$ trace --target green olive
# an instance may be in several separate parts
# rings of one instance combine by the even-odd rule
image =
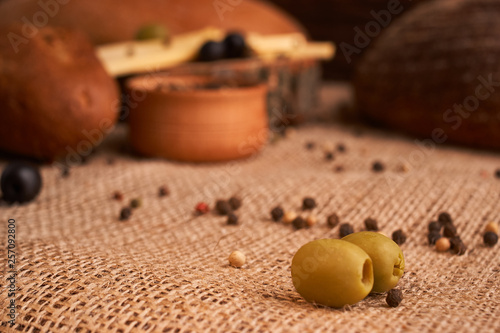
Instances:
[[[350,242],[360,247],[369,255],[373,262],[374,282],[372,292],[385,292],[395,287],[404,272],[405,264],[403,253],[398,245],[389,238],[379,233],[371,231],[365,231],[354,233],[346,236],[341,239]]]
[[[370,293],[373,285],[373,272],[371,259],[361,248],[351,243],[336,239],[320,239],[308,243],[302,246],[293,257],[291,271],[293,284],[300,295],[310,302],[327,306],[339,308],[349,304],[353,304],[363,299]]]
[[[135,38],[137,40],[160,39],[167,41],[170,39],[170,32],[165,26],[157,24],[149,24],[141,27],[137,32]]]

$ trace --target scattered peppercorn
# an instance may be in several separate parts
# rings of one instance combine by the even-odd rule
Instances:
[[[460,237],[457,236],[452,238],[451,237],[450,242],[451,246],[450,247],[453,253],[457,255],[462,255],[466,253],[467,248],[466,246],[460,238]]]
[[[400,228],[392,233],[392,239],[396,244],[401,245],[405,243],[407,238],[405,233],[404,233]]]
[[[440,232],[442,227],[440,223],[436,221],[433,221],[429,223],[428,227],[428,231],[430,232],[435,231]]]
[[[342,165],[338,165],[334,167],[334,172],[335,172],[339,173],[344,171],[344,167]]]
[[[312,226],[316,225],[317,221],[317,219],[315,215],[309,215],[306,219],[306,224],[308,227],[312,227]]]
[[[348,223],[344,223],[340,225],[339,232],[340,237],[342,238],[350,234],[354,233],[353,227]]]
[[[161,186],[159,189],[158,193],[159,197],[163,197],[169,195],[170,193],[169,189],[165,186]]]
[[[131,216],[132,214],[132,210],[128,207],[123,207],[120,212],[120,217],[118,218],[122,221],[128,220]]]
[[[285,213],[283,217],[283,222],[287,224],[292,223],[292,222],[297,216],[297,214],[296,213],[292,211],[289,211]]]
[[[314,199],[309,197],[307,197],[303,199],[303,203],[302,208],[304,210],[308,210],[312,209],[316,207],[316,203]]]
[[[306,142],[305,146],[307,150],[313,150],[315,148],[316,144],[314,142],[308,141],[310,142]]]
[[[364,223],[366,230],[371,231],[377,231],[379,230],[377,221],[374,219],[370,217],[364,220]]]
[[[496,178],[500,178],[500,169],[497,169],[495,172],[495,176]]]
[[[61,177],[65,178],[69,177],[70,173],[70,167],[68,166],[64,166],[61,172]]]
[[[279,205],[271,210],[271,216],[273,221],[278,222],[283,218],[284,214],[284,212],[283,210]]]
[[[493,247],[498,241],[498,235],[495,233],[491,231],[487,231],[483,236],[483,241],[486,246]]]
[[[438,218],[438,222],[439,222],[444,226],[446,224],[453,224],[453,221],[449,213],[445,212],[443,212],[439,214]]]
[[[486,225],[485,230],[485,232],[491,231],[498,235],[499,231],[499,227],[498,223],[494,222],[490,222]]]
[[[297,216],[292,222],[293,227],[297,230],[302,229],[306,227],[306,222],[301,216]]]
[[[429,245],[434,245],[438,239],[440,239],[442,237],[439,231],[430,231],[428,235],[428,239]]]
[[[327,225],[331,228],[332,228],[336,227],[339,223],[339,218],[337,214],[333,213],[327,217]]]
[[[237,225],[238,223],[238,217],[233,213],[229,213],[227,216],[227,224],[230,225]]]
[[[455,226],[451,224],[445,224],[443,230],[443,234],[445,237],[452,238],[458,235],[457,231]]]
[[[435,246],[436,250],[439,252],[445,252],[449,250],[451,245],[450,241],[449,239],[445,237],[442,237],[436,241]]]
[[[121,201],[123,200],[123,194],[120,192],[116,191],[115,193],[114,191],[113,198],[114,200]]]
[[[337,144],[337,148],[336,146],[338,152],[345,152],[346,150],[346,148],[344,144],[342,143]]]
[[[195,209],[196,213],[200,215],[208,213],[210,209],[207,203],[203,202],[199,202],[195,207]]]
[[[372,166],[372,170],[375,172],[380,172],[384,171],[385,167],[380,161],[376,161],[374,162],[373,162]]]
[[[236,210],[240,208],[242,204],[241,199],[240,199],[236,197],[231,197],[228,202],[232,209],[232,210]]]
[[[217,200],[216,203],[215,207],[217,212],[221,215],[225,215],[229,214],[232,210],[230,205],[227,201],[223,200]]]
[[[331,152],[326,152],[325,155],[325,160],[330,161],[334,160],[335,158],[334,154]]]
[[[401,303],[403,298],[403,294],[401,290],[397,289],[391,289],[387,294],[386,300],[387,304],[391,307],[397,307]]]
[[[139,198],[135,198],[130,201],[130,207],[134,209],[139,207],[142,206],[142,200]]]

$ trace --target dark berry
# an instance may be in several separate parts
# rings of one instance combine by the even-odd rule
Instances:
[[[428,227],[428,231],[430,232],[435,231],[440,232],[440,231],[442,227],[440,223],[436,221],[433,221],[429,223]]]
[[[217,200],[216,205],[216,211],[221,215],[228,215],[232,210],[230,205],[229,202],[228,202],[224,200]]]
[[[333,213],[334,214],[329,215],[327,219],[327,225],[331,228],[332,228],[336,227],[339,223],[339,218],[337,214]]]
[[[455,226],[451,224],[445,224],[443,230],[443,234],[445,237],[452,238],[458,235]]]
[[[158,193],[159,197],[163,197],[169,195],[169,189],[165,186],[161,186],[158,191]]]
[[[405,233],[404,233],[400,228],[392,233],[392,239],[396,244],[401,245],[405,243],[407,238]]]
[[[366,218],[364,222],[366,230],[371,231],[377,231],[379,230],[377,221],[375,219],[371,218]]]
[[[399,306],[403,298],[403,294],[402,294],[401,290],[397,289],[390,289],[388,293],[386,299],[387,304],[391,307],[395,307]]]
[[[284,214],[284,212],[282,208],[278,206],[278,207],[273,208],[271,211],[271,216],[273,220],[273,221],[278,222],[283,218]]]
[[[303,199],[303,203],[302,208],[304,210],[308,210],[312,209],[316,207],[316,203],[314,199],[309,197],[307,197]]]
[[[231,33],[226,36],[223,43],[225,50],[225,54],[226,58],[242,58],[245,54],[246,49],[246,45],[244,37],[240,34],[236,33]]]
[[[457,236],[450,239],[450,248],[453,254],[462,255],[466,253],[467,248],[466,246],[460,238],[460,237]]]
[[[339,234],[341,238],[342,238],[348,235],[353,233],[354,231],[352,226],[348,223],[344,223],[340,225]]]
[[[326,152],[325,154],[325,158],[327,161],[331,161],[335,159],[335,157],[333,153],[331,152]]]
[[[315,147],[315,143],[310,141],[306,143],[305,146],[307,150],[313,150]]]
[[[7,165],[2,174],[1,179],[1,188],[3,195],[3,199],[8,202],[15,202],[24,203],[33,200],[40,192],[42,185],[42,179],[38,168],[29,164],[20,162],[14,162]]]
[[[139,207],[142,206],[142,200],[139,198],[135,198],[130,201],[130,207],[134,209]]]
[[[339,143],[336,148],[337,148],[337,151],[340,152],[345,152],[346,150],[346,148],[344,144],[340,143]]]
[[[435,245],[436,241],[442,237],[439,231],[436,231],[434,230],[430,232],[429,231],[428,238],[429,245]]]
[[[383,164],[379,161],[375,161],[372,165],[372,170],[375,172],[380,172],[384,171],[385,168]]]
[[[293,227],[298,230],[298,229],[302,229],[306,227],[307,225],[306,221],[302,218],[303,217],[297,216],[292,222]]]
[[[213,61],[223,59],[225,54],[225,48],[223,43],[212,41],[207,41],[200,49],[198,56],[198,60],[201,61]]]
[[[453,224],[453,221],[449,213],[445,212],[443,212],[439,214],[438,218],[438,222],[442,224],[440,225],[444,225],[443,226],[447,224]]]
[[[227,224],[230,225],[237,225],[238,223],[238,217],[233,213],[229,213],[227,219]]]
[[[500,178],[500,169],[497,169],[495,172],[495,176],[496,178]]]
[[[490,230],[483,235],[483,241],[485,245],[491,247],[498,243],[498,235]]]
[[[236,197],[231,197],[228,202],[232,209],[232,210],[236,210],[241,207],[241,203],[242,204],[240,199]]]
[[[125,207],[120,211],[120,215],[119,219],[122,221],[128,220],[131,216],[132,215],[132,211],[131,208],[127,207]]]

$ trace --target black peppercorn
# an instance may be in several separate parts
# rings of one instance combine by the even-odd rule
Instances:
[[[443,212],[439,214],[438,219],[439,223],[443,226],[447,224],[453,224],[453,221],[449,213],[445,212]]]
[[[466,253],[467,248],[466,246],[460,238],[460,237],[457,236],[450,239],[450,248],[453,254],[462,255]]]
[[[344,223],[340,225],[339,232],[340,237],[342,238],[348,235],[353,233],[354,231],[352,226],[348,223]]]
[[[429,232],[428,237],[429,246],[430,245],[435,245],[436,241],[442,237],[439,231],[434,231],[436,230]]]
[[[483,235],[483,241],[485,245],[491,247],[498,243],[498,235],[490,230]]]
[[[366,218],[364,221],[364,223],[366,230],[371,231],[377,231],[379,230],[377,221],[375,219],[371,218]]]
[[[308,210],[312,209],[316,207],[316,203],[314,199],[309,197],[307,197],[303,199],[303,203],[302,208],[304,210]]]
[[[391,289],[387,294],[386,300],[387,304],[391,307],[397,307],[402,302],[403,296],[401,290],[397,289]]]
[[[125,207],[120,211],[120,215],[119,219],[122,221],[128,220],[131,216],[132,215],[132,211],[129,207]]]
[[[331,152],[326,152],[325,155],[325,160],[330,161],[334,160],[335,158],[334,154]]]
[[[242,203],[240,199],[236,197],[231,197],[228,202],[229,202],[229,204],[233,210],[238,210],[236,209],[240,208]]]
[[[230,225],[237,225],[238,223],[238,217],[233,213],[229,213],[227,217],[227,224]]]
[[[271,210],[271,216],[273,221],[278,222],[283,218],[284,214],[284,212],[283,210],[279,205]]]
[[[130,203],[130,207],[134,209],[137,208],[139,208],[142,204],[142,200],[138,198],[134,198],[136,199],[132,199]]]
[[[451,224],[445,224],[443,230],[443,234],[445,237],[452,238],[458,235],[455,226]]]
[[[496,178],[500,178],[500,169],[497,169],[495,172],[495,176]]]
[[[70,167],[68,166],[64,166],[61,172],[61,176],[64,178],[66,178],[70,176]]]
[[[335,172],[339,173],[344,171],[344,167],[342,165],[338,165],[334,167],[334,172]]]
[[[333,213],[334,214],[329,215],[327,219],[327,225],[331,228],[332,228],[336,227],[339,223],[339,218],[337,214]]]
[[[306,221],[300,216],[297,216],[292,222],[293,227],[296,229],[296,230],[305,228],[307,225]]]
[[[310,141],[311,142],[307,142],[305,145],[305,146],[307,150],[313,150],[315,147],[316,146],[315,143]]]
[[[430,232],[435,231],[440,232],[441,228],[442,227],[440,223],[436,221],[433,221],[429,223],[428,227],[428,231]]]
[[[375,172],[380,172],[384,171],[385,167],[380,161],[376,161],[374,162],[373,162],[372,166],[372,170]]]
[[[167,187],[163,186],[162,185],[159,189],[158,193],[159,197],[163,197],[169,195],[170,192],[169,191]]]
[[[221,215],[225,215],[229,214],[232,210],[230,205],[227,201],[223,200],[218,200],[216,201],[216,205],[215,207],[217,212]]]
[[[337,148],[336,146],[338,152],[345,152],[346,150],[346,148],[344,144],[342,143],[337,144]]]
[[[117,200],[118,201],[124,200],[123,199],[123,194],[120,192],[116,191],[113,195],[113,199]]]
[[[392,239],[396,244],[401,245],[405,243],[407,238],[404,232],[400,229],[398,229],[392,233]]]

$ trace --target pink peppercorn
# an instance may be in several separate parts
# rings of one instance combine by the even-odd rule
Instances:
[[[195,208],[196,212],[201,215],[201,214],[205,214],[209,212],[210,210],[210,209],[207,203],[203,202],[201,202],[197,204]]]

